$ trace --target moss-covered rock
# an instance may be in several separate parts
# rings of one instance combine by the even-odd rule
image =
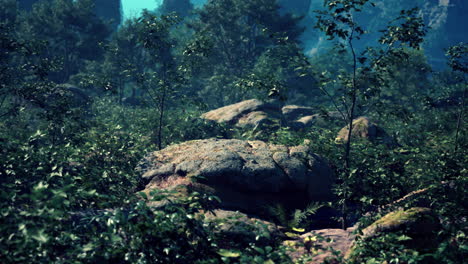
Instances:
[[[422,207],[415,207],[407,210],[400,210],[389,213],[362,230],[362,236],[352,247],[345,256],[353,263],[359,263],[369,257],[377,257],[375,256],[368,256],[365,254],[378,254],[384,251],[389,251],[393,248],[406,248],[410,251],[421,252],[429,252],[437,246],[437,233],[441,227],[438,217],[433,213],[431,209]]]
[[[381,233],[386,232],[405,231],[406,234],[416,236],[427,235],[431,235],[433,231],[438,229],[439,225],[438,219],[429,208],[417,207],[406,210],[400,210],[389,213],[372,224],[363,230],[364,238],[370,238],[378,235]]]
[[[213,231],[219,242],[221,247],[225,247],[229,248],[241,246],[246,246],[250,243],[256,242],[265,245],[273,244],[277,241],[282,240],[286,237],[281,230],[282,228],[272,223],[238,211],[233,211],[217,209],[210,212],[204,212],[204,220],[206,224],[215,226]]]

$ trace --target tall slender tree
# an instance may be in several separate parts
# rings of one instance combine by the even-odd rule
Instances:
[[[343,56],[351,61],[351,71],[346,75],[341,76],[339,101],[332,97],[329,91],[322,87],[323,92],[328,95],[336,108],[341,114],[347,125],[347,139],[344,143],[344,172],[342,188],[342,210],[343,216],[342,227],[346,228],[346,217],[347,182],[353,173],[351,151],[353,139],[352,137],[357,108],[360,104],[360,100],[364,100],[376,93],[384,84],[381,74],[387,71],[388,58],[402,56],[403,47],[419,48],[425,35],[426,31],[422,18],[418,16],[417,9],[402,10],[399,17],[392,21],[386,29],[381,31],[383,34],[379,41],[382,46],[375,48],[368,47],[361,51],[357,50],[356,43],[367,31],[356,21],[355,16],[364,9],[375,5],[371,0],[324,0],[325,10],[317,11],[317,20],[316,27],[325,33],[329,40],[338,39],[338,48]]]
[[[181,75],[178,68],[177,62],[173,53],[173,49],[175,45],[175,41],[170,35],[170,29],[181,21],[177,16],[169,15],[164,15],[160,17],[154,15],[148,12],[144,12],[142,16],[138,20],[139,26],[138,36],[138,40],[147,51],[154,66],[140,75],[139,83],[147,92],[158,110],[158,122],[156,136],[156,141],[160,150],[163,146],[163,132],[166,109],[169,99],[173,97],[175,91],[178,85],[182,83],[184,79]]]

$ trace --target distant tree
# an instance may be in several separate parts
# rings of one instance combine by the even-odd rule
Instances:
[[[131,89],[130,96],[134,98],[137,94],[137,84],[138,76],[144,73],[145,69],[153,67],[149,61],[149,55],[147,51],[139,41],[137,33],[142,26],[136,19],[127,19],[112,36],[107,44],[102,46],[105,51],[103,56],[103,60],[95,61],[87,61],[84,69],[80,72],[72,77],[72,81],[90,89],[94,89],[96,93],[109,92],[118,95],[120,104],[123,98],[127,96],[126,89],[129,85]]]
[[[21,44],[18,39],[15,31],[16,27],[18,12],[16,4],[14,0],[0,0],[0,5],[3,9],[0,9],[0,112],[0,118],[9,114],[15,109],[5,106],[7,99],[15,90],[13,87],[15,83],[18,83],[20,72],[17,71],[19,67],[14,61],[14,57],[20,52]]]
[[[289,103],[310,105],[321,93],[317,86],[317,82],[314,76],[309,74],[304,70],[307,66],[308,59],[302,51],[301,47],[297,43],[291,42],[286,39],[278,39],[276,45],[270,47],[264,53],[260,55],[252,71],[248,74],[246,78],[241,78],[240,83],[244,90],[258,90],[262,91],[263,97],[276,98]]]
[[[39,56],[44,53],[45,49],[42,41],[34,39],[25,39],[20,32],[20,27],[22,20],[14,0],[0,0],[1,9],[0,10],[0,117],[14,116],[23,105],[27,104],[31,104],[50,111],[53,109],[47,109],[47,95],[50,94],[53,84],[48,81],[46,77],[50,72],[59,68],[53,61],[46,59],[30,59]],[[52,113],[49,117],[55,116]]]
[[[121,0],[93,0],[95,4],[95,11],[97,15],[111,25],[112,29],[116,30],[121,23],[122,22],[122,7]]]
[[[34,4],[39,1],[41,0],[19,0],[17,1],[20,8],[28,10],[32,9],[33,4]]]
[[[457,152],[459,145],[459,137],[461,132],[463,132],[464,122],[464,118],[466,103],[465,104],[467,93],[467,82],[466,77],[468,73],[468,44],[464,43],[459,44],[451,47],[447,50],[447,55],[449,58],[448,64],[453,71],[460,73],[461,78],[461,82],[464,88],[463,89],[462,95],[459,101],[459,109],[458,113],[456,129],[456,133],[454,141],[454,151]]]
[[[218,1],[208,1],[198,13],[198,18],[190,21],[188,27],[194,30],[193,38],[188,41],[183,53],[185,59],[191,67],[194,78],[194,83],[199,83],[196,88],[204,87],[198,92],[203,95],[203,100],[214,106],[218,106],[251,97],[258,93],[253,86],[248,89],[241,89],[235,85],[246,80],[247,85],[252,74],[254,79],[264,78],[272,73],[252,73],[261,55],[268,51],[272,52],[275,46],[279,46],[285,42],[296,45],[303,30],[298,24],[302,17],[294,17],[290,14],[281,15],[279,6],[275,0],[220,0]],[[225,89],[229,86],[233,89]],[[266,90],[274,89],[271,87]]]
[[[162,14],[168,14],[173,12],[182,17],[184,17],[190,14],[190,13],[194,8],[194,7],[190,0],[164,0],[162,4],[159,8],[159,12]]]
[[[107,24],[97,17],[94,11],[94,5],[93,0],[54,0],[50,1],[42,1],[34,5],[32,11],[26,14],[25,21],[21,32],[25,39],[40,39],[47,42],[47,53],[42,55],[51,58],[60,59],[63,65],[62,69],[50,77],[57,82],[66,82],[71,75],[77,73],[84,65],[85,60],[95,60],[100,58],[103,53],[100,43],[105,41],[110,36],[111,31]]]
[[[212,43],[212,49],[209,55],[212,57],[212,62],[223,67],[231,73],[238,75],[250,70],[253,66],[257,58],[269,47],[275,44],[275,40],[272,36],[279,37],[277,36],[286,37],[291,41],[297,41],[299,36],[304,30],[297,25],[300,18],[295,18],[288,14],[281,17],[279,11],[279,7],[275,0],[221,0],[217,1],[208,1],[199,13],[199,20],[194,22],[191,26],[195,31],[195,39],[201,35],[207,35]]]

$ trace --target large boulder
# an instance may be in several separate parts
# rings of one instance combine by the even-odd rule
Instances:
[[[290,147],[270,144],[260,141],[254,141],[209,139],[190,141],[148,154],[140,163],[138,170],[141,172],[145,191],[149,192],[154,189],[169,189],[182,185],[186,185],[199,191],[208,192],[221,198],[223,208],[233,208],[250,212],[255,212],[267,205],[282,204],[289,206],[303,206],[313,200],[327,200],[332,198],[333,175],[327,161],[312,152],[305,146]]]
[[[370,119],[366,117],[360,117],[353,120],[353,127],[351,135],[353,138],[357,138],[366,139],[370,141],[384,144],[389,146],[393,146],[397,145],[394,139],[387,134],[386,131],[375,123],[370,121]],[[341,129],[338,134],[335,140],[338,143],[345,143],[348,141],[349,129],[349,125]]]

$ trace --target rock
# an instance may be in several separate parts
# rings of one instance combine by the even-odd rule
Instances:
[[[400,232],[409,238],[408,240],[403,240],[399,242],[410,248],[424,251],[434,249],[437,245],[436,233],[440,230],[441,226],[438,217],[433,213],[431,209],[422,207],[414,207],[407,210],[399,210],[389,213],[372,224],[363,230],[361,240],[364,241],[370,241],[385,234]],[[346,255],[346,257],[358,262],[360,257],[354,252],[359,252],[358,248],[360,244],[355,244]]]
[[[341,119],[341,115],[336,112],[332,112],[317,114],[313,114],[316,112],[313,107],[309,107],[294,105],[288,105],[281,108],[281,103],[273,101],[265,102],[255,99],[251,99],[223,107],[205,113],[200,117],[203,119],[215,121],[218,123],[226,123],[233,126],[245,128],[261,129],[267,127],[279,128],[278,124],[282,124],[295,130],[305,129],[317,124],[326,124],[331,120]]]
[[[215,224],[214,233],[220,243],[226,243],[219,245],[223,248],[230,248],[234,246],[244,245],[246,246],[250,243],[254,242],[259,243],[259,242],[265,245],[270,244],[277,240],[287,238],[277,225],[237,211],[232,211],[216,209],[212,212],[205,213],[204,221],[208,224]],[[256,240],[258,234],[262,234],[260,240]]]
[[[384,233],[403,231],[411,237],[425,237],[430,236],[431,238],[433,232],[439,228],[439,220],[433,213],[431,209],[422,207],[415,207],[407,210],[400,210],[389,213],[363,230],[363,238],[366,239],[372,238]]]
[[[300,258],[310,254],[311,260],[305,263],[309,264],[322,263],[342,263],[338,260],[346,254],[350,249],[355,237],[353,233],[354,228],[348,228],[347,230],[339,229],[322,229],[313,231],[302,235],[295,241],[290,240],[283,242],[283,244],[293,248],[294,250],[288,253],[291,258],[296,261]]]
[[[276,129],[280,127],[280,123],[284,127],[286,126],[294,130],[298,130],[307,129],[317,125],[322,126],[328,126],[338,120],[343,120],[342,115],[338,112],[333,111],[320,113],[316,114],[315,108],[296,105],[289,105],[282,107],[280,102],[276,101],[263,102],[256,99],[251,99],[223,107],[210,111],[201,115],[202,119],[214,121],[218,123],[226,123],[232,126],[257,129],[270,128]]]
[[[315,114],[317,111],[314,109],[310,107],[301,106],[295,105],[286,105],[281,109],[283,116],[286,120],[296,120],[306,116],[310,116]]]
[[[256,128],[260,128],[268,124],[273,124],[273,122],[269,117],[267,113],[262,111],[255,111],[247,114],[240,118],[237,123],[236,126],[245,128],[246,127]]]
[[[325,126],[330,123],[334,123],[332,122],[338,120],[343,120],[343,118],[339,112],[328,112],[326,113],[316,114],[303,116],[296,120],[292,122],[290,122],[290,127],[296,130],[305,129],[307,129],[316,126]]]
[[[316,122],[320,117],[320,115],[316,114],[315,115],[311,115],[302,117],[295,121],[290,124],[291,125],[289,126],[295,130],[297,130],[309,128],[314,126]]]
[[[388,146],[393,146],[397,145],[394,139],[389,136],[385,131],[385,130],[369,120],[369,118],[365,117],[359,117],[353,121],[353,125],[352,136],[353,138],[357,138],[366,139],[370,141],[384,144]],[[348,140],[348,134],[349,132],[348,125],[340,130],[335,140],[338,143],[346,143]]]
[[[203,114],[201,118],[215,121],[219,123],[227,123],[233,125],[237,124],[240,119],[244,117],[249,114],[253,112],[280,113],[278,106],[274,104],[266,103],[256,99],[251,99],[234,104],[222,107],[208,112]],[[257,114],[256,113],[258,119],[258,113]]]
[[[208,139],[191,141],[169,147],[165,149],[151,153],[142,160],[138,168],[145,183],[145,191],[149,192],[153,189],[169,189],[181,184],[204,190],[221,198],[223,208],[234,208],[248,212],[256,212],[266,205],[271,205],[277,203],[293,206],[305,205],[313,200],[330,200],[333,196],[332,189],[333,179],[331,170],[325,160],[319,156],[310,152],[306,146],[288,147],[280,145],[273,145],[258,141]],[[196,184],[194,176],[201,178]]]

